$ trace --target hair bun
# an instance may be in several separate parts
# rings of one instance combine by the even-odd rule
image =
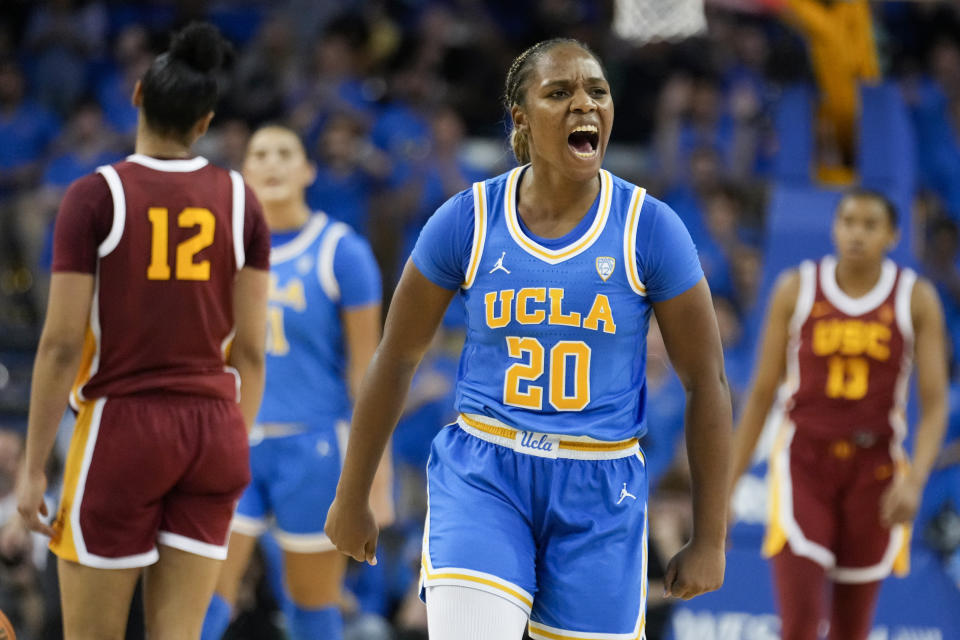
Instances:
[[[180,61],[200,73],[207,73],[219,68],[223,61],[225,54],[226,44],[218,29],[211,24],[202,22],[192,22],[173,36],[169,50],[170,58]]]

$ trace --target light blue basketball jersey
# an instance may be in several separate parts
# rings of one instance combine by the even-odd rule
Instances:
[[[573,231],[560,239],[542,240],[526,230],[516,210],[518,184],[526,166],[478,184],[450,200],[428,222],[412,255],[417,268],[434,283],[451,289],[459,285],[467,312],[467,337],[458,372],[457,407],[459,412],[488,416],[525,431],[586,436],[614,442],[642,435],[644,431],[646,337],[652,302],[679,295],[703,277],[691,238],[674,212],[641,189],[602,170],[600,192],[593,208]]]
[[[317,428],[350,417],[350,399],[346,377],[346,358],[340,314],[345,306],[379,303],[380,294],[379,275],[371,252],[365,242],[343,223],[334,221],[321,212],[312,217],[296,236],[272,247],[267,332],[266,383],[257,423],[294,423],[307,428]],[[363,274],[360,282],[344,282],[336,275],[335,262],[347,259],[340,270]]]

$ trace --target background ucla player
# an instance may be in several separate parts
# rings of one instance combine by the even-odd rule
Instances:
[[[716,322],[707,287],[688,233],[670,208],[600,168],[613,122],[613,105],[603,68],[596,56],[576,40],[551,40],[535,45],[516,59],[507,77],[506,99],[513,121],[512,145],[523,166],[466,190],[445,203],[428,222],[398,285],[382,341],[361,391],[345,465],[326,530],[339,549],[357,559],[373,560],[378,533],[373,514],[365,506],[379,457],[398,418],[408,383],[454,293],[459,289],[467,308],[467,339],[460,365],[456,403],[461,417],[435,438],[428,468],[429,502],[421,577],[432,639],[519,639],[528,620],[533,638],[644,637],[646,582],[646,475],[637,439],[644,432],[645,338],[651,309],[657,314],[671,358],[688,392],[688,445],[693,479],[694,537],[669,564],[666,588],[685,599],[721,586],[724,567],[726,459],[731,413]]]
[[[335,640],[343,634],[338,604],[346,560],[323,534],[324,516],[333,498],[349,424],[350,401],[380,337],[381,288],[378,268],[368,244],[345,225],[321,213],[312,213],[304,201],[304,189],[313,181],[314,171],[296,134],[280,126],[268,126],[253,134],[247,152],[243,172],[264,205],[267,222],[273,232],[267,331],[267,378],[264,401],[251,437],[252,483],[240,500],[232,529],[229,552],[205,626],[203,638],[219,638],[228,625],[237,590],[258,536],[265,531],[270,516],[276,521],[276,538],[285,552],[286,587],[293,605],[288,614],[289,631],[294,639],[321,638]],[[393,518],[387,478],[390,470],[384,467],[382,490],[375,492],[381,524]]]

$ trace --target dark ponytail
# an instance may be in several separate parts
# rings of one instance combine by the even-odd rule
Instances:
[[[179,137],[185,137],[196,123],[215,108],[219,94],[216,74],[223,62],[229,47],[216,27],[208,23],[192,22],[173,36],[168,51],[156,57],[141,81],[143,98],[142,107],[143,113],[150,128],[161,134]]]

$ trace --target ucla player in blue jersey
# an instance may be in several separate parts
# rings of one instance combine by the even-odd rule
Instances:
[[[272,518],[276,538],[284,552],[285,584],[293,607],[287,612],[290,635],[294,640],[316,639],[335,640],[343,636],[338,606],[346,560],[323,534],[325,514],[333,498],[350,420],[350,400],[380,339],[381,288],[378,268],[367,242],[343,224],[307,208],[303,193],[315,175],[296,133],[276,125],[257,130],[249,143],[243,173],[263,206],[272,237],[265,396],[251,435],[251,484],[241,498],[233,524],[227,557],[204,628],[203,640],[219,638],[226,629],[242,576],[258,538]],[[387,466],[383,465],[373,504],[381,526],[392,519]]]
[[[421,577],[431,640],[517,640],[526,624],[533,639],[641,639],[645,637],[647,479],[638,439],[645,431],[645,338],[651,311],[657,316],[669,355],[687,393],[686,431],[693,486],[694,535],[669,564],[666,579],[668,593],[685,599],[719,587],[723,580],[727,466],[731,411],[715,314],[691,238],[673,211],[638,188],[600,169],[613,122],[613,104],[601,62],[584,45],[572,40],[550,40],[534,46],[515,60],[506,81],[506,102],[513,121],[512,146],[522,166],[452,197],[427,223],[393,297],[384,336],[361,388],[344,468],[325,530],[340,550],[359,560],[374,561],[378,528],[366,504],[377,463],[398,417],[409,381],[453,295],[461,295],[467,311],[467,336],[459,368],[456,402],[460,417],[435,437],[428,466],[428,505]]]

